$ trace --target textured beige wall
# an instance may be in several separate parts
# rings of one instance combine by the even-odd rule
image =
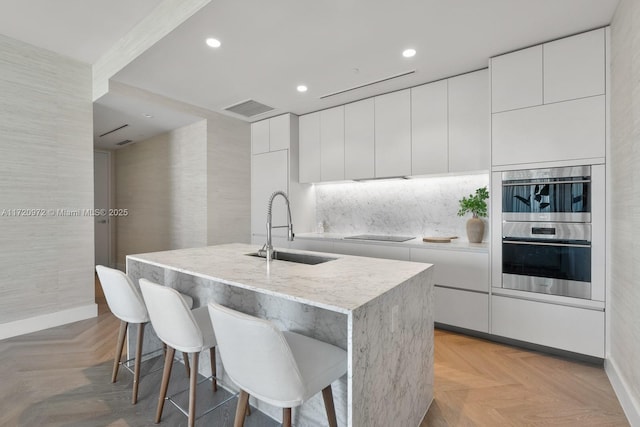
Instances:
[[[208,119],[208,148],[207,152],[208,166],[208,228],[207,243],[211,245],[234,242],[250,243],[250,187],[251,183],[250,168],[250,125],[244,121],[223,117]]]
[[[116,186],[116,206],[120,209],[128,209],[129,216],[117,218],[116,229],[117,267],[125,267],[125,255],[206,245],[207,234],[206,227],[207,204],[206,199],[207,171],[206,146],[207,142],[206,121],[202,121],[131,145],[115,152]]]
[[[631,399],[640,404],[640,119],[640,0],[621,0],[611,26],[611,72],[612,76],[611,119],[611,153],[609,161],[610,179],[608,186],[611,192],[611,278],[608,308],[610,320],[608,327],[610,353],[607,358],[617,367],[618,374],[626,385]]]
[[[5,209],[91,209],[93,205],[92,88],[90,66],[0,35],[0,212]],[[94,250],[93,219],[89,217],[41,216],[7,216],[6,210],[0,222],[0,324],[53,313],[94,303],[93,256]]]
[[[126,255],[131,254],[209,245],[232,242],[248,242],[250,238],[250,129],[249,123],[221,116],[202,120],[194,124],[131,145],[115,152],[116,206],[121,209],[128,209],[130,215],[116,219],[116,242],[117,264],[119,268],[124,268]]]

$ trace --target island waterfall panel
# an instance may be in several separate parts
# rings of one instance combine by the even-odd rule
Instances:
[[[267,267],[265,259],[244,256],[258,248],[235,244],[131,256],[127,257],[127,272],[136,283],[143,278],[174,288],[193,297],[195,307],[204,306],[211,301],[272,321],[283,330],[291,330],[335,345],[348,351],[348,373],[332,385],[339,426],[368,427],[397,425],[418,427],[433,398],[433,298],[432,269],[430,265],[388,260],[375,260],[361,257],[341,256],[336,260],[315,267],[275,260]],[[326,414],[321,394],[317,394],[293,411],[295,426],[326,426]],[[277,420],[281,420],[281,409],[252,399],[250,404]],[[145,336],[145,349],[160,348],[160,342],[149,328]],[[203,375],[210,375],[208,352],[201,353],[200,370]],[[225,384],[233,386],[218,359],[218,372]],[[133,351],[136,342],[129,342],[129,351]],[[332,302],[345,300],[341,306]],[[391,285],[383,283],[398,279]],[[352,300],[347,296],[358,295]]]

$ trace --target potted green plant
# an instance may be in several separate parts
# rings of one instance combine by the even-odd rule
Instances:
[[[489,197],[489,193],[486,186],[481,188],[476,189],[475,194],[472,194],[459,200],[460,208],[458,212],[458,216],[464,216],[466,213],[471,212],[473,216],[467,222],[466,227],[468,239],[470,243],[481,243],[484,235],[484,222],[481,217],[487,217],[487,205],[486,201]]]

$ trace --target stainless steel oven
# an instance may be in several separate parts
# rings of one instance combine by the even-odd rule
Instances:
[[[591,299],[592,249],[591,208],[592,191],[590,166],[551,168],[502,172],[502,288],[587,299]]]
[[[503,227],[502,258],[503,288],[558,295],[587,299],[591,299],[591,224],[583,223],[504,222]]]

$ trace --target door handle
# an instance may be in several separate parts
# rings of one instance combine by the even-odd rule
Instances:
[[[105,224],[108,222],[106,221],[108,220],[105,219],[97,221],[99,224]]]

